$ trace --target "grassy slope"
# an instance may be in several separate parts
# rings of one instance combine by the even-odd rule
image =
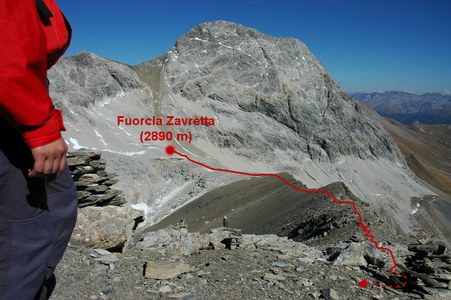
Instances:
[[[451,127],[448,125],[419,125],[410,127],[392,120],[384,120],[383,125],[391,134],[405,157],[409,166],[416,175],[428,183],[451,196]]]

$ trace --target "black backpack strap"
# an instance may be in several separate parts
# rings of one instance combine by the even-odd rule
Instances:
[[[49,26],[51,25],[50,20],[51,16],[52,18],[53,16],[52,12],[51,12],[43,1],[44,0],[36,0],[37,9],[39,13],[40,18],[42,22],[45,26]]]

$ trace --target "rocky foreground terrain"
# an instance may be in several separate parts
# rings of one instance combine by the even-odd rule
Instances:
[[[58,285],[52,299],[232,299],[378,299],[448,299],[451,295],[451,258],[444,253],[444,249],[425,240],[425,245],[419,244],[408,247],[412,252],[401,246],[392,246],[400,263],[400,268],[407,277],[389,274],[383,257],[358,234],[349,240],[337,242],[324,248],[310,246],[273,235],[243,235],[236,229],[218,228],[207,234],[190,233],[181,225],[150,233],[133,248],[121,253],[112,253],[106,250],[69,247],[57,273]]]
[[[383,230],[384,222],[377,222],[376,215],[366,212],[365,219],[377,233],[377,237],[391,248],[398,264],[395,275],[389,272],[392,262],[387,252],[377,250],[357,227],[357,218],[330,203],[327,210],[317,201],[317,212],[310,206],[310,213],[319,219],[302,228],[316,234],[296,235],[296,241],[273,234],[243,234],[241,230],[230,227],[217,227],[204,234],[187,230],[195,225],[185,221],[155,231],[139,230],[143,215],[125,207],[121,191],[115,189],[109,184],[116,183],[115,175],[108,171],[105,160],[96,152],[79,152],[69,154],[69,164],[79,192],[79,218],[69,247],[57,271],[57,287],[51,299],[229,299],[233,297],[241,299],[448,299],[451,295],[451,259],[444,244],[434,242],[426,238],[417,241],[413,237],[394,236]],[[332,192],[340,194],[340,187]],[[229,223],[239,220],[231,218]]]

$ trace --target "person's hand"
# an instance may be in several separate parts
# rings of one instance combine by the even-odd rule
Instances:
[[[68,149],[67,145],[64,140],[61,138],[54,142],[35,148],[31,150],[34,160],[34,164],[33,169],[29,170],[28,177],[56,177],[63,171],[66,164],[66,154]]]

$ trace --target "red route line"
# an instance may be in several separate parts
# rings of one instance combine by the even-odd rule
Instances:
[[[216,168],[209,166],[205,164],[192,159],[187,155],[179,152],[172,146],[168,146],[166,149],[166,153],[169,155],[176,154],[184,158],[193,163],[213,171],[222,172],[255,177],[272,177],[276,178],[294,190],[305,193],[312,194],[318,194],[322,193],[328,196],[332,199],[335,204],[344,205],[351,205],[354,211],[358,217],[359,221],[357,226],[365,233],[365,235],[375,247],[375,248],[379,250],[389,252],[393,265],[389,268],[390,273],[394,273],[394,269],[398,266],[397,265],[393,252],[390,248],[384,247],[379,246],[377,242],[368,225],[363,225],[363,219],[361,214],[353,201],[338,201],[334,195],[328,191],[320,189],[314,189],[308,190],[302,189],[294,185],[286,180],[278,174],[264,173],[253,173],[238,171]],[[405,277],[405,275],[395,274],[399,277]],[[400,286],[396,286],[396,288],[400,288]]]

